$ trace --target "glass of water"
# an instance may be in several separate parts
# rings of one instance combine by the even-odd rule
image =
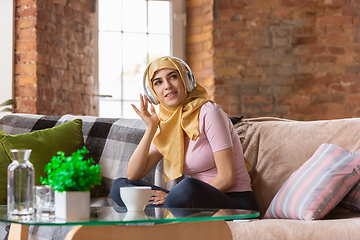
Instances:
[[[46,185],[38,185],[40,186],[35,186],[35,205],[36,217],[43,218],[47,218],[54,217],[55,208],[54,207],[54,194],[53,190],[50,186]]]

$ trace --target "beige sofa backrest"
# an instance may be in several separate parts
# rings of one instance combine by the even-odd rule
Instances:
[[[360,118],[356,118],[335,120],[313,121],[293,121],[284,119],[272,118],[255,118],[245,120],[241,125],[235,127],[240,137],[244,151],[244,155],[253,165],[250,175],[252,182],[252,187],[259,205],[261,216],[264,214],[272,199],[281,187],[291,175],[295,171],[305,162],[310,158],[319,146],[323,143],[331,143],[342,147],[350,151],[354,152],[360,149]]]

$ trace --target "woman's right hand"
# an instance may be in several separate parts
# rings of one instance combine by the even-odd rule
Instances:
[[[160,121],[156,113],[154,106],[151,104],[150,103],[150,108],[151,114],[148,110],[148,101],[147,97],[140,94],[140,107],[141,111],[138,109],[137,109],[135,105],[131,104],[131,105],[137,114],[140,116],[147,126],[148,127],[153,128],[157,128],[158,124],[159,126]]]
[[[135,181],[139,180],[142,178],[162,159],[162,155],[155,151],[150,150],[151,142],[157,130],[160,121],[156,113],[155,109],[153,105],[150,106],[150,113],[148,110],[148,100],[144,95],[140,95],[140,110],[131,104],[137,114],[140,116],[147,126],[144,134],[141,140],[130,158],[128,163],[127,174],[127,179]]]

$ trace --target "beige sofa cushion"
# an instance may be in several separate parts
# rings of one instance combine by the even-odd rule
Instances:
[[[312,221],[307,221],[283,219],[263,219],[259,221],[242,222],[234,221],[226,221],[231,231],[234,240],[248,239],[255,240],[255,239],[262,240],[294,240],[305,239],[338,240],[342,239],[351,240],[358,240],[360,232],[360,217],[355,218],[343,219]]]
[[[240,137],[244,151],[244,155],[253,165],[250,175],[252,182],[253,190],[259,205],[261,216],[263,216],[273,197],[294,171],[296,171],[304,162],[310,158],[319,146],[323,143],[330,143],[344,148],[350,151],[354,152],[360,149],[360,118],[356,118],[335,120],[313,121],[294,121],[285,119],[271,118],[256,118],[245,120],[241,125],[235,127]]]

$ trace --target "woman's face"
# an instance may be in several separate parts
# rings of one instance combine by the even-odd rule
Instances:
[[[154,77],[152,81],[152,86],[154,91],[161,102],[167,106],[171,108],[175,108],[181,103],[184,98],[185,94],[185,88],[180,76],[177,70],[169,69],[162,69],[154,73]]]

